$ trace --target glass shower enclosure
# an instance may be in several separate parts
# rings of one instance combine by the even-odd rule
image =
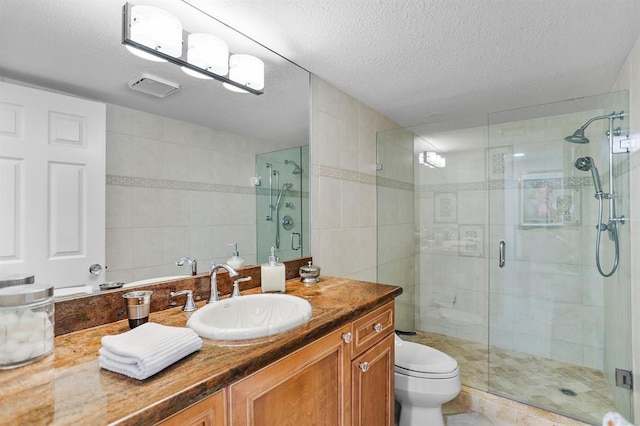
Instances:
[[[614,137],[609,138],[608,118],[594,120],[583,130],[590,143],[569,143],[565,139],[592,119],[629,110],[626,91],[490,114],[487,126],[430,133],[427,126],[378,133],[378,161],[383,169],[378,175],[378,280],[392,282],[396,270],[409,297],[397,305],[400,330],[409,333],[404,338],[423,343],[444,351],[458,360],[464,385],[591,423],[600,423],[605,412],[613,409],[631,419],[631,391],[624,387],[624,373],[631,368],[629,225],[620,220],[617,227],[619,262],[616,271],[608,278],[600,274],[596,265],[596,238],[599,234],[599,260],[606,275],[614,265],[615,245],[608,228],[609,198],[615,198],[617,217],[628,216],[629,184],[625,117],[614,120]],[[603,219],[599,219],[599,204],[594,170],[576,167],[576,160],[590,158],[598,173],[603,201]],[[409,233],[405,223],[410,216],[399,217],[391,207],[402,201],[414,214]],[[428,153],[436,153],[447,160],[440,167],[424,163]],[[406,167],[411,156],[412,181],[408,181]],[[389,253],[401,253],[403,257],[390,263]],[[610,141],[616,153],[611,155],[612,174],[609,165]],[[610,192],[610,175],[614,181]]]
[[[271,247],[276,248],[276,256],[283,261],[306,256],[310,253],[309,244],[309,145],[260,154],[256,156],[254,184],[256,188],[257,257],[258,264],[267,262]]]

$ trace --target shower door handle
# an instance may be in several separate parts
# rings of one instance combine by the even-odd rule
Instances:
[[[301,246],[301,234],[297,232],[293,232],[292,234],[291,232],[291,249],[294,250],[300,250]],[[294,237],[297,237],[297,245],[295,244],[294,243]]]
[[[499,243],[499,267],[502,268],[504,267],[505,263],[505,246],[506,244],[504,240],[501,240]]]

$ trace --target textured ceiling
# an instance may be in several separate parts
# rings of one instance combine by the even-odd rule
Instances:
[[[188,0],[252,37],[405,126],[433,123],[462,128],[486,123],[487,113],[608,92],[640,31],[640,2],[631,0],[331,0]]]
[[[202,0],[140,0],[133,3],[160,5],[176,14],[189,31],[217,26],[216,21],[197,12],[192,5],[210,14],[407,127],[423,125],[435,131],[485,124],[487,113],[609,92],[640,31],[640,1],[629,0]],[[294,145],[306,130],[294,122],[305,122],[308,115],[308,98],[291,94],[308,90],[307,73],[256,44],[247,47],[234,35],[232,50],[247,49],[264,58],[269,70],[267,93],[260,97],[234,94],[215,88],[212,83],[186,78],[175,65],[156,64],[133,57],[120,44],[121,0],[1,0],[0,5],[0,76],[41,84],[56,89],[206,125],[223,125],[231,131],[240,129],[274,143]],[[128,90],[125,82],[145,71],[183,84],[178,94],[159,100]]]

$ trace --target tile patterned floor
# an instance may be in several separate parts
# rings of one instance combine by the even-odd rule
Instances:
[[[554,412],[571,416],[590,423],[600,423],[605,412],[615,409],[604,375],[601,371],[499,348],[491,348],[491,356],[486,345],[438,334],[419,331],[416,336],[402,336],[403,339],[420,343],[433,347],[450,355],[457,360],[461,373],[462,383],[467,386],[501,395]],[[568,396],[559,391],[563,388],[573,390],[577,396]],[[492,363],[488,371],[489,355]]]

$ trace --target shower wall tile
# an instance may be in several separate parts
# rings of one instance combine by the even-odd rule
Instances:
[[[163,235],[161,227],[144,227],[142,228],[133,228],[132,233],[132,247],[133,251],[132,260],[132,268],[142,268],[155,266],[159,265],[162,258],[163,246]]]
[[[187,127],[187,143],[190,148],[196,148],[211,149],[212,145],[216,147],[220,147],[229,143],[230,134],[212,129],[203,126],[188,124]],[[234,151],[226,150],[226,152],[232,152]]]
[[[109,269],[108,274],[111,270],[115,271],[130,270],[133,264],[132,259],[133,254],[132,249],[132,230],[129,228],[115,228],[111,229],[106,229],[106,264]]]
[[[132,212],[133,216],[132,227],[158,227],[163,225],[163,206],[162,189],[133,187],[132,190],[133,203],[132,201]]]
[[[190,170],[190,161],[189,154],[183,146],[166,142],[162,144],[162,169],[163,179],[170,180],[182,181],[189,180]],[[206,168],[212,168],[210,163]]]
[[[323,177],[318,177],[319,185],[318,201],[321,203],[318,214],[314,216],[314,228],[320,230],[332,230],[337,228],[341,228],[342,206],[342,184],[340,180],[328,177]]]
[[[137,110],[133,110],[133,135],[147,138],[155,140],[162,141],[163,137],[163,118],[157,115]]]
[[[318,120],[318,138],[323,142],[319,147],[319,156],[318,160],[320,164],[333,167],[340,168],[342,164],[341,154],[342,150],[341,145],[341,123],[339,119],[331,115],[324,113],[318,113],[317,117],[313,118]]]
[[[108,131],[106,138],[107,142],[106,159],[106,173],[113,175],[130,176],[133,170],[132,161],[133,137],[128,134],[117,133]]]
[[[344,228],[358,227],[360,224],[359,204],[360,196],[359,192],[360,188],[360,184],[357,182],[349,181],[341,181],[341,196],[342,200],[340,209],[341,215],[341,226]]]
[[[190,272],[185,265],[181,270],[175,267],[175,263],[178,259],[185,256],[185,253],[189,253],[190,245],[190,241],[189,226],[173,226],[171,227],[164,227],[162,231],[163,232],[162,241],[163,253],[162,258],[163,264],[171,267],[171,272],[165,275],[187,274]],[[205,271],[204,265],[203,263],[200,267],[202,271]],[[203,260],[201,257],[200,259],[201,263]]]
[[[341,126],[340,144],[341,154],[340,152],[341,161],[340,168],[347,170],[359,170],[359,163],[355,160],[359,158],[359,126],[358,128],[357,117],[355,122],[351,121],[342,121]]]
[[[578,365],[583,365],[583,359],[582,355],[583,345],[559,340],[551,340],[550,351],[548,357],[555,360],[561,361]]]
[[[212,193],[208,192],[190,191],[189,194],[189,223],[196,226],[209,225],[213,225],[215,222],[212,213],[214,205],[214,197]]]
[[[360,183],[358,192],[359,196],[359,202],[358,207],[356,210],[359,214],[360,226],[370,227],[371,226],[375,226],[377,222],[376,203],[376,189],[374,185]]]
[[[217,182],[224,183],[222,173],[216,173],[220,169],[217,162],[213,162],[217,158],[225,158],[223,157],[215,157],[212,151],[199,148],[190,148],[186,153],[180,145],[172,144],[175,147],[182,148],[174,154],[183,157],[188,161],[186,169],[182,169],[173,179],[178,180],[184,180],[186,178],[190,181],[196,182],[211,183]],[[250,174],[244,176],[250,176],[256,173],[252,171]],[[189,172],[185,177],[185,171]],[[184,163],[185,159],[180,162]]]
[[[163,179],[163,163],[162,142],[144,137],[134,137],[132,144],[132,172],[134,176],[146,178],[159,179]]]
[[[487,219],[486,212],[487,190],[472,190],[470,191],[462,191],[458,193],[457,201],[459,214],[458,215],[458,223],[465,224],[484,224]]]
[[[122,107],[115,105],[108,105],[106,112],[106,128],[107,132],[114,132],[129,135],[133,135],[133,110],[128,108]]]
[[[107,229],[112,228],[121,228],[128,227],[132,222],[133,207],[132,206],[133,201],[132,192],[132,188],[128,187],[112,186],[106,186],[106,206],[116,206],[108,209],[107,208],[105,220]]]
[[[166,227],[181,226],[188,226],[190,217],[189,210],[189,191],[185,191],[170,189],[162,189],[162,207],[160,211],[162,215],[162,225]]]

